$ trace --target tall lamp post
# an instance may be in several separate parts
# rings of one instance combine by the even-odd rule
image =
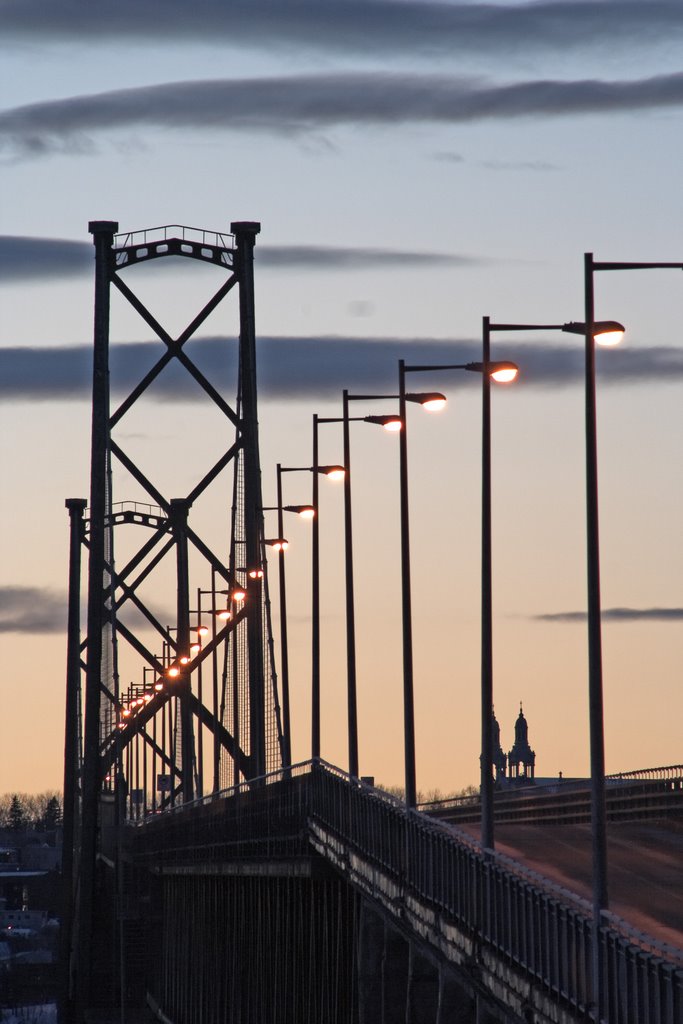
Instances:
[[[318,459],[318,416],[313,415],[313,464],[309,467],[283,467],[280,472],[312,472],[312,506],[313,510],[312,529],[312,600],[311,619],[312,641],[311,698],[311,756],[313,760],[320,759],[320,602],[319,571],[319,477],[324,476],[331,480],[343,479],[345,471],[342,465],[320,465]]]
[[[490,383],[488,375],[484,374],[482,380],[482,415],[483,419],[482,476],[482,708],[481,804],[482,808],[481,838],[483,847],[494,849],[493,770],[493,738],[492,734],[493,714],[492,669],[491,531]],[[623,326],[615,321],[587,322],[568,322],[561,324],[528,324],[492,323],[488,317],[484,317],[482,335],[482,360],[485,366],[490,362],[490,341],[492,332],[522,332],[542,330],[558,330],[566,333],[586,335],[590,330],[591,338],[598,336],[608,343],[623,332]]]
[[[384,424],[387,429],[399,432],[401,475],[401,554],[402,576],[402,631],[403,667],[404,753],[405,793],[406,807],[414,810],[417,800],[415,756],[415,742],[412,658],[412,624],[409,577],[409,551],[406,430],[406,407],[408,402],[418,404],[428,411],[438,411],[446,404],[445,396],[438,392],[406,393],[405,384],[404,361],[399,362],[399,395],[347,395],[347,401],[352,400],[399,400],[399,416]],[[353,606],[353,594],[351,589],[351,606]]]
[[[487,385],[491,377],[500,382],[514,381],[518,371],[516,364],[502,361],[490,363],[487,354],[481,363],[425,365],[406,365],[403,359],[399,361],[399,392],[400,412],[403,426],[400,445],[401,542],[403,642],[404,716],[406,803],[409,808],[416,807],[416,786],[413,665],[409,521],[406,401],[413,397],[406,394],[406,374],[411,372],[460,370],[480,372]],[[445,397],[437,393],[431,393],[427,407],[434,409],[440,408],[445,401]],[[488,497],[488,502],[483,502],[483,507],[487,512],[487,523],[490,531],[490,480],[483,491]],[[490,436],[490,406],[486,406],[484,415],[485,435]],[[484,828],[484,773],[482,767],[482,843]],[[490,590],[490,557],[488,562],[489,594]],[[484,574],[482,570],[482,596],[484,593]],[[489,803],[493,801],[489,786]],[[482,753],[482,765],[486,756]],[[490,457],[487,463],[490,470]]]
[[[343,433],[345,568],[347,675],[347,703],[349,770],[350,777],[357,778],[359,773],[358,748],[356,654],[353,568],[353,548],[351,502],[350,445],[349,423],[354,422],[368,422],[394,431],[400,429],[400,418],[396,415],[372,415],[353,417],[349,416],[349,401],[363,397],[351,395],[344,389],[343,394],[343,413],[341,417],[316,417],[315,426],[328,423],[342,423]],[[317,704],[313,701],[319,715],[319,673],[317,678]],[[319,717],[316,724],[319,750]],[[315,741],[316,723],[314,718],[313,731]],[[316,670],[316,661],[314,656],[314,674]]]
[[[313,519],[315,511],[312,505],[282,505],[282,473],[286,471],[281,465],[277,463],[277,505],[272,507],[264,507],[263,511],[278,511],[278,538],[264,541],[267,545],[273,547],[278,553],[279,598],[280,610],[281,665],[283,712],[283,728],[284,746],[283,755],[286,766],[291,766],[292,761],[291,754],[290,708],[288,642],[286,598],[285,555],[288,543],[284,536],[284,512],[294,513],[306,519]]]
[[[604,984],[599,945],[602,915],[609,907],[607,860],[605,772],[600,577],[599,536],[595,346],[600,339],[595,319],[594,276],[596,272],[609,271],[664,269],[683,270],[682,262],[595,262],[592,253],[584,253],[585,331],[585,413],[587,560],[587,613],[589,672],[588,677],[591,778],[592,889],[594,934],[593,943],[593,972],[598,1020],[602,1011],[605,998]],[[607,339],[607,344],[617,344],[623,333],[623,327],[621,333]]]

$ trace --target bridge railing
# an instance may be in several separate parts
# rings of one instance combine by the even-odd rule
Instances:
[[[591,801],[589,780],[558,780],[550,784],[520,786],[495,792],[494,813],[496,823],[532,824],[538,822],[561,824],[588,824],[591,819]],[[606,812],[608,821],[624,821],[680,815],[683,807],[683,766],[673,765],[606,776]],[[452,822],[471,823],[479,821],[481,812],[479,796],[473,795],[421,804],[419,809]]]
[[[514,873],[491,851],[482,851],[475,842],[453,834],[438,824],[346,779],[322,765],[312,777],[310,811],[315,820],[383,872],[407,895],[413,896],[455,924],[471,941],[477,957],[482,958],[488,949],[530,977],[545,992],[587,1020],[594,1020],[591,961],[593,933],[590,913]],[[603,1015],[612,1024],[676,1024],[683,1019],[683,970],[607,926],[598,935],[605,982]]]
[[[212,862],[294,859],[310,856],[311,825],[324,829],[338,844],[381,872],[394,887],[404,907],[411,897],[442,920],[455,926],[470,946],[474,970],[490,955],[507,964],[582,1020],[595,1021],[592,969],[593,927],[588,903],[550,885],[536,884],[520,866],[515,871],[507,858],[483,849],[467,834],[418,812],[407,812],[401,801],[354,779],[323,761],[293,766],[243,787],[210,796],[149,819],[142,828],[134,829],[136,857],[166,871]],[[603,1019],[613,1024],[679,1024],[683,1019],[683,967],[619,931],[610,920],[599,932],[599,952],[605,984]]]

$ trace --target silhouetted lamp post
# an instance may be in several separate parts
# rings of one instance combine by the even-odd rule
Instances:
[[[351,502],[350,445],[349,423],[354,422],[366,422],[381,426],[390,431],[400,430],[400,418],[396,415],[373,415],[354,417],[349,416],[349,401],[365,397],[352,395],[343,390],[342,417],[315,417],[315,427],[327,423],[341,423],[343,428],[344,512],[345,556],[346,637],[347,641],[347,706],[348,728],[349,774],[356,779],[359,773],[358,760],[357,693],[353,560],[353,548]],[[318,675],[317,707],[319,717],[319,679]],[[318,746],[319,750],[319,721],[318,717]],[[314,654],[314,673],[317,658]]]
[[[278,554],[279,599],[280,613],[281,667],[284,752],[285,765],[290,766],[292,762],[291,753],[291,733],[289,677],[288,642],[286,596],[285,555],[288,543],[284,535],[284,511],[296,514],[305,519],[314,519],[315,511],[312,505],[282,505],[282,474],[288,470],[277,463],[277,505],[272,507],[264,507],[263,511],[277,511],[278,517],[277,538],[265,541],[266,545],[272,547]]]
[[[312,619],[313,633],[319,635],[319,519],[318,478],[321,474],[331,480],[344,478],[344,467],[339,465],[317,465],[317,429],[314,429],[314,457],[312,466],[302,467],[284,467],[278,464],[277,471],[277,493],[278,507],[282,507],[282,474],[293,472],[305,472],[313,474],[313,494],[311,506],[301,506],[310,512],[308,516],[312,522],[312,562],[313,566]],[[269,544],[279,552],[279,568],[283,697],[283,715],[285,687],[287,691],[287,719],[289,715],[289,681],[284,560],[284,552],[288,544],[283,536],[282,517],[279,521],[279,537]],[[312,758],[320,758],[320,719],[319,656],[318,654],[317,671],[314,658],[312,694]]]
[[[403,683],[405,793],[406,806],[410,809],[415,808],[417,798],[416,781],[412,645],[412,624],[410,588],[407,472],[406,417],[406,406],[408,402],[418,404],[428,411],[433,412],[442,409],[446,402],[445,396],[438,392],[406,393],[405,384],[404,361],[399,362],[399,395],[368,395],[348,396],[352,400],[399,400],[399,416],[384,424],[387,429],[399,432],[401,496],[401,540]]]
[[[491,533],[490,410],[490,386],[488,376],[483,376],[482,515],[482,738],[481,783],[482,817],[481,831],[482,845],[493,850],[494,844],[493,772],[492,726],[493,722],[492,663]],[[485,365],[490,361],[490,338],[492,332],[521,332],[543,330],[559,330],[566,333],[585,335],[588,328],[586,323],[568,322],[561,324],[526,324],[492,323],[486,316],[483,321],[482,346],[482,359]],[[593,325],[592,335],[611,341],[624,329],[615,321],[602,321]]]
[[[591,784],[592,883],[594,936],[593,959],[593,973],[596,990],[595,997],[598,1019],[603,1009],[604,997],[604,983],[599,946],[599,935],[602,915],[609,907],[608,893],[604,735],[599,538],[596,403],[595,344],[601,342],[595,319],[594,274],[601,271],[668,269],[683,270],[682,262],[595,262],[592,253],[585,253],[584,260],[585,319],[585,416],[587,547],[587,613],[589,668],[589,703]],[[623,335],[622,330],[602,343],[617,344]]]
[[[480,372],[486,383],[484,395],[488,397],[488,385],[491,378],[502,383],[514,380],[518,372],[516,364],[502,361],[491,363],[485,348],[484,361],[460,364],[406,365],[403,360],[399,360],[399,399],[403,428],[400,446],[400,465],[402,572],[404,709],[406,800],[408,807],[416,806],[416,790],[412,629],[409,524],[406,401],[409,397],[405,389],[405,375],[411,372],[458,370]],[[490,530],[490,453],[485,461],[487,479],[483,486],[482,519],[482,537]],[[484,450],[490,449],[490,405],[485,402],[484,421]],[[441,408],[445,402],[445,396],[432,392],[427,401],[422,403],[430,410]],[[487,575],[482,562],[482,603],[486,591],[490,607],[490,556]],[[485,798],[483,792],[484,772],[482,767],[482,843]],[[490,540],[482,547],[490,551]],[[492,803],[492,791],[487,799]],[[482,747],[482,765],[485,756]],[[488,583],[485,588],[485,575]]]

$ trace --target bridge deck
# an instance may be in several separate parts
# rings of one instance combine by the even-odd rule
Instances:
[[[633,926],[658,940],[683,951],[683,822],[672,819],[646,823],[609,823],[608,828],[608,861],[610,905],[613,912]],[[589,825],[521,825],[503,824],[496,827],[496,845],[500,851],[567,889],[590,900],[591,894],[591,848]],[[478,840],[480,829],[475,825],[460,826]]]

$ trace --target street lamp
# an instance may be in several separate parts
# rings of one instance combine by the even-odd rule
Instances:
[[[352,395],[345,389],[342,396],[343,406],[341,417],[313,417],[313,469],[318,468],[318,428],[320,424],[341,423],[343,427],[343,466],[325,467],[331,469],[333,478],[344,479],[345,582],[346,600],[347,678],[347,698],[349,773],[354,778],[358,777],[358,743],[355,627],[351,499],[350,462],[350,438],[349,423],[354,422],[366,422],[381,426],[389,432],[400,430],[400,417],[396,415],[372,415],[353,417],[349,416],[349,401],[368,398],[370,396]],[[312,586],[313,592],[312,652],[312,757],[320,757],[320,630],[319,607],[319,535],[314,521]],[[318,505],[317,472],[314,472],[313,506],[317,511]],[[373,396],[385,398],[389,396]]]
[[[370,415],[355,417],[349,416],[349,401],[398,400],[398,395],[371,395],[365,394],[353,395],[343,390],[343,414],[341,418],[314,418],[314,443],[317,457],[317,424],[328,422],[342,422],[344,441],[344,497],[346,605],[347,641],[347,691],[349,746],[349,772],[352,777],[358,777],[357,679],[356,670],[355,616],[353,569],[353,554],[349,424],[356,421],[371,423],[382,427],[389,432],[403,432],[404,420],[400,414]],[[442,407],[446,398],[438,392],[406,395],[406,400],[419,404],[431,411]],[[318,701],[318,744],[319,740],[319,619],[314,632],[314,687],[317,683]]]
[[[313,477],[312,486],[312,611],[312,673],[311,696],[311,755],[314,760],[320,758],[320,612],[319,577],[319,476],[332,480],[344,479],[345,471],[342,465],[318,465],[318,416],[313,415],[313,464],[309,467],[283,467],[280,472],[311,472]]]
[[[516,364],[506,361],[491,362],[485,348],[482,362],[472,362],[460,364],[406,365],[404,360],[399,360],[399,391],[400,413],[403,426],[400,442],[401,555],[402,590],[403,650],[405,781],[407,806],[414,808],[417,800],[415,756],[414,694],[411,589],[408,482],[406,401],[415,401],[416,396],[406,393],[406,374],[411,372],[461,370],[481,373],[486,386],[486,395],[491,378],[500,383],[512,382],[519,372]],[[443,407],[446,398],[437,394],[420,404],[432,411]],[[482,843],[483,837],[484,801],[483,788],[484,776],[482,768]],[[482,533],[484,533],[484,515],[486,491],[483,487]],[[488,521],[490,530],[490,485],[488,489],[489,509]],[[482,568],[482,593],[484,573]],[[482,710],[485,701],[482,696]]]
[[[492,672],[492,580],[491,557],[491,477],[490,422],[490,379],[485,373],[482,378],[482,635],[482,745],[481,768],[481,840],[484,848],[494,848],[493,776],[493,740],[492,733],[493,711]],[[592,341],[604,339],[607,344],[615,344],[623,334],[624,326],[615,321],[579,322],[572,321],[559,324],[527,324],[493,323],[486,316],[483,321],[482,344],[482,360],[484,365],[490,365],[490,337],[492,332],[521,332],[543,330],[558,330],[567,333],[590,336]]]
[[[288,642],[286,596],[285,553],[289,543],[284,536],[284,511],[296,514],[305,519],[311,519],[316,515],[313,505],[283,505],[282,492],[282,473],[298,471],[294,468],[283,467],[277,463],[276,471],[277,477],[276,506],[264,507],[263,511],[278,511],[278,537],[270,541],[265,541],[266,545],[273,547],[278,552],[278,564],[280,623],[281,665],[284,754],[285,767],[292,764],[291,748],[291,731]]]
[[[595,330],[594,273],[601,271],[668,269],[683,270],[683,262],[597,262],[591,253],[584,253],[585,335],[585,417],[587,548],[587,616],[589,667],[588,673],[591,782],[592,888],[593,914],[593,976],[598,1020],[603,1008],[605,989],[599,943],[602,916],[608,907],[606,812],[601,617],[597,456],[596,378],[595,367],[595,343],[601,342]]]

